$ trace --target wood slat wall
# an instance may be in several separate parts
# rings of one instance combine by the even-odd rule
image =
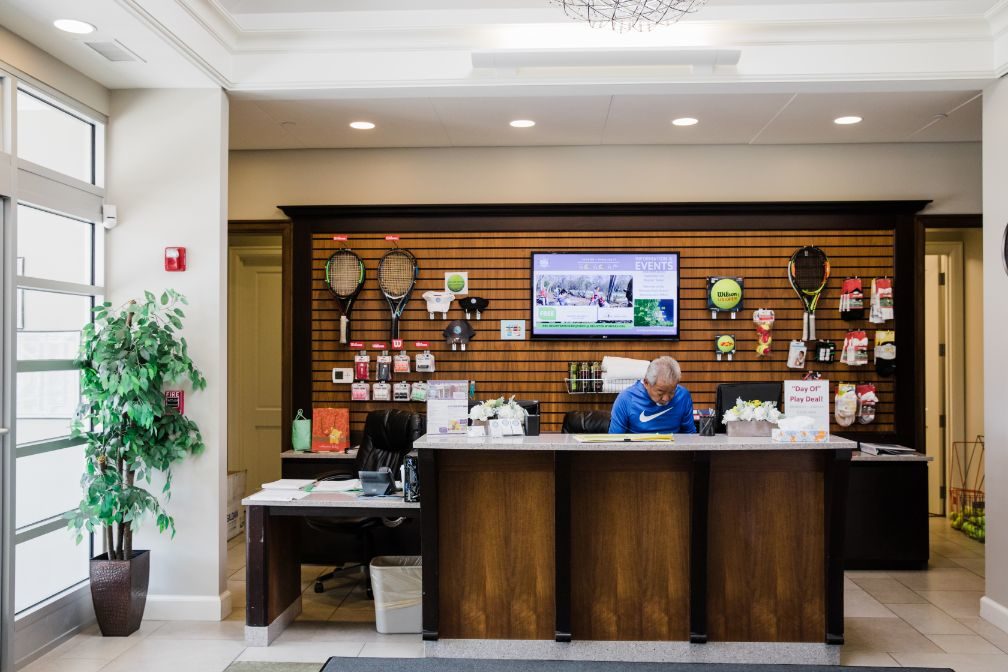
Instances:
[[[512,394],[542,401],[542,432],[559,431],[565,410],[610,409],[615,394],[568,395],[564,382],[569,360],[601,360],[604,354],[646,359],[668,354],[680,360],[684,385],[691,391],[696,408],[713,407],[716,387],[721,382],[775,381],[800,378],[800,372],[785,367],[789,339],[801,337],[802,305],[787,281],[786,263],[793,250],[804,245],[819,245],[831,258],[832,274],[816,313],[817,338],[835,340],[839,351],[848,328],[866,328],[873,348],[875,327],[865,319],[851,323],[840,319],[837,309],[840,285],[845,276],[862,276],[867,290],[872,277],[894,274],[894,234],[893,230],[655,231],[478,232],[402,233],[398,244],[418,257],[420,276],[399,327],[411,358],[417,353],[412,341],[428,340],[436,358],[437,373],[398,375],[394,380],[475,379],[477,400]],[[679,251],[681,262],[680,341],[501,341],[499,331],[500,319],[524,319],[530,336],[530,253],[534,251]],[[352,429],[360,430],[368,410],[393,406],[423,411],[423,404],[396,402],[350,402],[350,386],[331,383],[331,368],[353,366],[353,352],[339,343],[339,307],[324,286],[324,262],[340,245],[329,232],[311,234],[311,281],[312,403],[317,406],[349,406]],[[445,271],[469,271],[470,295],[491,300],[482,320],[469,320],[477,334],[465,352],[450,350],[441,335],[447,320],[429,320],[422,292],[442,289]],[[389,341],[389,309],[376,284],[378,261],[391,246],[382,233],[353,233],[348,244],[364,260],[368,277],[351,315],[353,340]],[[831,381],[831,397],[837,382],[876,382],[879,399],[875,423],[844,428],[850,432],[887,432],[895,430],[894,379],[877,377],[873,365],[853,367],[838,363],[824,364],[808,362]],[[745,279],[744,308],[733,321],[725,314],[712,321],[706,306],[707,276],[739,276]],[[755,354],[756,333],[750,316],[759,306],[775,310],[773,353],[762,359]],[[735,334],[738,348],[733,361],[715,361],[714,337],[723,333]],[[464,319],[464,314],[454,303],[448,319]],[[373,378],[376,353],[371,351]]]

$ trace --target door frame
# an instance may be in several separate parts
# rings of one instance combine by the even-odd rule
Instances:
[[[228,221],[228,235],[241,234],[279,235],[281,243],[281,310],[282,314],[281,337],[281,408],[280,428],[282,445],[277,447],[282,451],[288,449],[291,435],[293,386],[292,382],[293,342],[292,334],[293,324],[292,308],[293,302],[292,248],[293,232],[293,224],[290,220],[245,221]]]

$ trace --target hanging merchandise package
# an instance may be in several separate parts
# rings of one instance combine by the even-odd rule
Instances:
[[[387,351],[383,351],[377,357],[376,380],[386,382],[391,380],[392,376],[392,358]]]
[[[876,393],[876,388],[874,384],[860,384],[856,386],[857,404],[857,420],[859,424],[868,424],[873,422],[875,418],[875,411],[878,400]]]
[[[857,277],[852,278],[847,278],[843,281],[842,286],[839,307],[841,318],[845,320],[859,320],[864,318],[863,285],[862,280]]]
[[[858,409],[858,402],[855,384],[841,383],[837,385],[837,390],[834,401],[834,414],[837,424],[843,427],[848,427],[854,422]]]
[[[311,443],[312,427],[310,419],[304,417],[302,409],[298,409],[297,415],[292,422],[292,435],[291,439],[293,451],[306,452],[311,450]]]
[[[868,340],[866,332],[862,330],[851,330],[846,335],[841,355],[841,362],[851,366],[862,366],[868,364]]]
[[[800,340],[792,340],[790,344],[786,366],[795,369],[804,369],[806,357],[807,349],[805,342]]]
[[[770,353],[772,340],[771,330],[775,319],[775,314],[773,310],[761,308],[753,312],[753,320],[757,333],[757,343],[755,349],[758,356],[763,357]]]
[[[895,332],[892,330],[876,330],[874,354],[876,371],[879,375],[886,376],[891,376],[895,374],[896,368],[896,355]]]
[[[872,280],[871,297],[871,303],[869,321],[875,324],[880,324],[893,319],[894,315],[893,290],[892,279],[885,277]]]

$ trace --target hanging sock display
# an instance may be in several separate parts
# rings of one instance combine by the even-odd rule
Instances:
[[[843,427],[848,427],[854,422],[858,409],[858,401],[855,384],[846,383],[838,383],[834,403],[834,414],[837,424]]]
[[[859,424],[868,424],[874,422],[875,418],[876,406],[878,402],[875,384],[860,384],[856,386],[857,402],[857,420]]]
[[[875,324],[880,324],[892,319],[894,315],[893,290],[892,279],[886,277],[872,280],[871,293],[871,303],[869,321]]]
[[[865,330],[852,330],[847,333],[841,352],[840,361],[850,366],[862,366],[868,364],[868,338]]]
[[[890,376],[895,374],[896,368],[896,356],[895,333],[893,330],[877,330],[875,337],[875,342],[874,355],[876,372],[880,375],[885,376]]]
[[[864,315],[863,286],[862,280],[858,277],[844,279],[842,285],[839,308],[841,318],[845,320],[858,320],[863,319]]]

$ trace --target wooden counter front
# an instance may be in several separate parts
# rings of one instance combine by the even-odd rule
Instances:
[[[420,441],[424,586],[423,631],[425,640],[445,639],[792,642],[843,643],[842,557],[847,468],[853,444],[838,439],[827,446],[752,450],[743,445],[706,448],[697,439],[659,446],[612,445],[609,452],[596,445],[585,451],[537,439],[526,449],[512,443],[495,450],[490,441],[468,450],[458,444],[445,450]]]

